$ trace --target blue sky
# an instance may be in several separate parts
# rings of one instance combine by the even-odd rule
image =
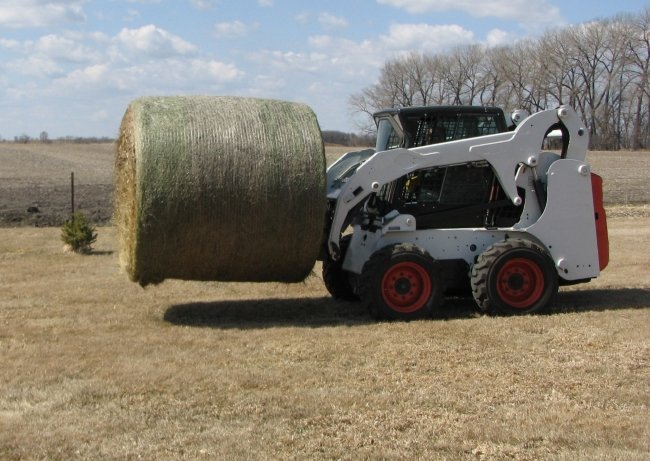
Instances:
[[[130,100],[143,95],[204,94],[251,96],[306,102],[316,111],[322,130],[357,131],[348,104],[349,96],[374,83],[385,60],[409,51],[443,52],[455,46],[472,43],[497,45],[541,34],[545,29],[610,17],[620,12],[640,12],[646,1],[560,0],[333,0],[322,2],[287,0],[0,0],[0,136],[6,140],[24,134],[35,137],[46,130],[51,138],[65,136],[116,136],[122,116]]]

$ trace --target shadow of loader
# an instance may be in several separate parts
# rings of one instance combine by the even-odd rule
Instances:
[[[290,326],[312,328],[338,326],[356,326],[376,323],[360,303],[338,301],[330,297],[310,298],[241,300],[202,302],[173,305],[165,311],[164,320],[172,324],[185,326],[227,329],[259,329]],[[540,315],[548,315],[613,310],[650,308],[650,289],[633,288],[607,289],[564,291],[560,292],[549,309]],[[480,317],[471,298],[462,297],[458,298],[448,298],[433,320],[470,319]]]

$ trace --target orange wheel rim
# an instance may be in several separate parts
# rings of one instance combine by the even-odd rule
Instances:
[[[521,309],[525,309],[530,307],[540,300],[544,292],[545,286],[545,282],[542,270],[537,263],[529,259],[523,258],[516,258],[508,261],[499,269],[497,276],[497,291],[500,299],[514,308]]]
[[[413,262],[401,262],[393,266],[384,274],[381,285],[383,299],[387,306],[393,310],[400,313],[410,313],[415,312],[422,308],[427,302],[431,295],[432,289],[431,281],[428,273],[425,268],[418,264]]]

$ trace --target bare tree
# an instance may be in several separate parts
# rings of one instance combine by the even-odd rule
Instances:
[[[590,23],[570,28],[571,33],[569,37],[576,53],[572,60],[572,65],[576,68],[581,79],[580,86],[581,90],[579,100],[584,117],[589,128],[590,138],[594,143],[597,127],[596,110],[602,101],[597,95],[597,88],[602,70],[601,64],[604,51],[604,36],[599,23]]]
[[[506,47],[485,48],[485,57],[482,61],[481,71],[482,79],[479,97],[479,101],[481,105],[485,105],[494,106],[499,105],[501,101],[508,99],[506,81],[506,77],[505,55],[507,51]]]
[[[458,105],[463,104],[469,105],[473,103],[474,99],[478,93],[478,73],[481,62],[481,54],[479,45],[468,45],[454,48],[447,56],[442,57],[441,61],[442,67],[440,76],[450,91],[450,103]]]
[[[446,57],[441,55],[437,54],[428,57],[427,64],[427,68],[432,80],[431,103],[436,105],[449,104],[451,96],[451,91],[443,77],[443,73],[446,63]]]
[[[464,80],[465,96],[466,104],[475,104],[478,96],[480,94],[483,81],[484,61],[484,47],[480,45],[468,45],[457,49],[459,66],[459,69]]]
[[[632,84],[634,88],[632,97],[634,104],[634,111],[633,126],[631,136],[631,148],[636,149],[640,147],[646,147],[648,138],[647,127],[647,117],[644,122],[644,119],[647,114],[644,110],[646,100],[650,101],[650,7],[646,7],[639,16],[627,18],[631,26],[627,45],[631,62],[631,67],[630,71],[633,78]],[[646,127],[645,142],[642,142],[642,126]]]
[[[381,70],[380,77],[377,83],[366,88],[359,93],[351,96],[349,102],[355,112],[371,116],[374,111],[389,107],[406,107],[416,105],[425,105],[435,103],[441,104],[435,93],[436,87],[435,71],[438,67],[435,57],[417,53],[411,53],[388,61]],[[374,124],[370,123],[368,117],[364,117],[366,120],[360,124],[361,130],[366,131],[374,129]]]
[[[504,57],[504,64],[507,77],[506,79],[507,83],[510,87],[510,98],[508,102],[509,107],[525,109],[530,112],[535,112],[546,107],[546,92],[544,88],[540,95],[538,73],[537,44],[530,40],[524,40],[516,43],[507,50]]]
[[[409,84],[412,88],[414,96],[414,103],[418,105],[427,105],[431,103],[432,96],[434,85],[433,75],[430,63],[431,58],[424,54],[415,52],[410,54],[402,60],[402,64],[406,67],[405,72],[407,72]]]

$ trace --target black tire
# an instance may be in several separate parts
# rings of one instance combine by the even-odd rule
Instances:
[[[361,299],[375,318],[398,320],[409,320],[431,316],[433,312],[440,304],[442,298],[443,288],[437,264],[426,252],[412,244],[398,244],[386,247],[375,252],[366,263],[363,268],[359,286]]]
[[[348,301],[359,301],[359,296],[355,293],[350,281],[350,277],[348,272],[342,269],[343,261],[352,236],[348,235],[342,238],[340,242],[341,257],[335,262],[329,255],[323,260],[322,267],[322,277],[326,288],[331,295],[336,299]]]
[[[530,241],[521,239],[511,239],[506,241],[495,243],[484,251],[478,258],[471,271],[471,284],[473,296],[479,309],[490,314],[515,315],[522,315],[536,313],[546,308],[552,301],[558,290],[558,276],[552,260],[545,249]]]

